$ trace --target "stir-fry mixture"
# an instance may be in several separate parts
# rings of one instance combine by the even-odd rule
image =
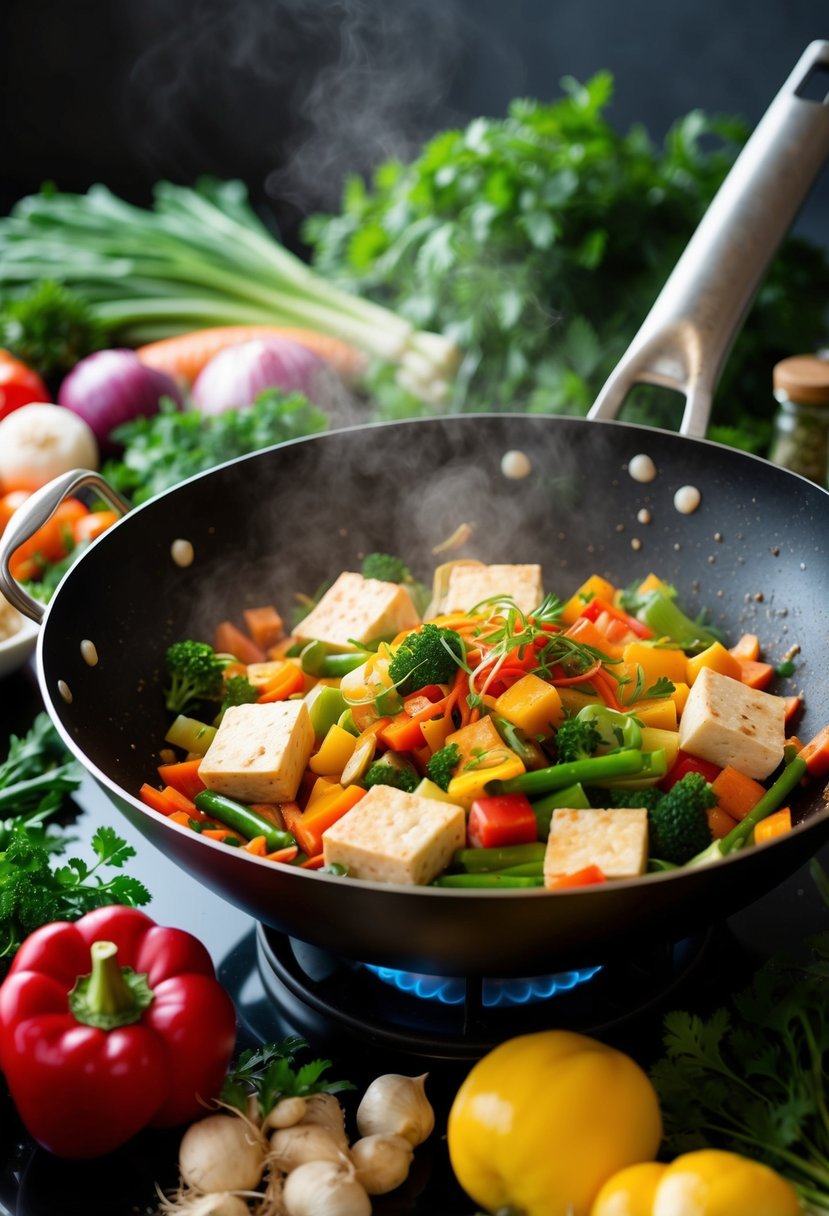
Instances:
[[[183,827],[277,864],[385,883],[464,888],[574,888],[714,861],[748,844],[761,845],[791,830],[790,794],[803,782],[829,772],[829,727],[807,742],[794,733],[801,698],[770,692],[776,674],[753,633],[729,640],[683,611],[674,589],[653,574],[623,590],[594,574],[565,601],[544,591],[541,567],[457,561],[438,567],[430,596],[396,557],[371,553],[358,571],[343,571],[288,631],[274,606],[246,610],[243,625],[223,620],[211,642],[184,638],[167,649],[165,699],[171,718],[157,780],[141,787],[143,802]]]

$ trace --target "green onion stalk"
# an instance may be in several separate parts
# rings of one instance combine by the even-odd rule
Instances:
[[[40,279],[62,282],[86,299],[110,340],[134,346],[204,327],[231,325],[282,325],[309,328],[345,341],[369,357],[396,364],[399,380],[424,400],[438,405],[446,398],[462,356],[454,342],[440,334],[421,331],[389,309],[330,284],[292,252],[283,247],[252,209],[243,183],[203,181],[194,189],[163,182],[156,184],[152,210],[123,201],[102,184],[93,185],[85,195],[45,191],[19,200],[10,215],[0,220],[0,290],[11,291]]]

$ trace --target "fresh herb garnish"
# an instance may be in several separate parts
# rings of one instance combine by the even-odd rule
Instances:
[[[327,1081],[322,1077],[331,1065],[331,1060],[317,1059],[295,1067],[295,1055],[309,1045],[299,1036],[289,1036],[277,1043],[271,1043],[243,1051],[228,1073],[220,1095],[221,1101],[243,1113],[247,1112],[249,1098],[255,1095],[261,1116],[265,1117],[282,1098],[297,1096],[304,1097],[317,1093],[333,1094],[354,1089],[354,1084],[346,1080]]]
[[[773,956],[756,973],[747,987],[707,1018],[688,1012],[672,1012],[665,1017],[665,1055],[650,1072],[659,1093],[669,1150],[679,1153],[702,1147],[716,1147],[756,1157],[787,1177],[798,1191],[808,1212],[829,1212],[829,1089],[826,1084],[826,1056],[829,1051],[829,931],[809,940],[804,958]],[[829,903],[829,885],[816,862],[812,870],[824,899]]]

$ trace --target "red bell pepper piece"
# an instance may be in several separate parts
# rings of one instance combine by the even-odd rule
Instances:
[[[659,784],[659,788],[664,791],[668,791],[672,786],[689,772],[699,772],[708,783],[713,783],[721,772],[720,766],[680,750],[672,767]]]
[[[536,818],[528,798],[522,792],[509,794],[480,797],[472,803],[467,824],[467,841],[471,848],[488,848],[535,842],[538,838],[538,827]]]
[[[233,1001],[217,979],[208,951],[194,936],[182,930],[158,926],[138,909],[118,905],[99,908],[74,922],[54,922],[35,931],[23,942],[0,989],[0,1064],[22,1121],[34,1139],[51,1152],[67,1158],[93,1158],[114,1150],[147,1126],[171,1127],[197,1118],[221,1089],[235,1042],[236,1020]]]

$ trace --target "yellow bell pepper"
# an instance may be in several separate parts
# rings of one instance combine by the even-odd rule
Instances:
[[[617,588],[607,580],[597,574],[592,574],[566,602],[562,610],[561,619],[566,624],[573,624],[591,599],[596,598],[612,603],[617,592]]]
[[[560,695],[555,687],[535,674],[529,673],[520,678],[496,699],[495,707],[497,712],[531,737],[548,736],[563,721],[564,714]]]
[[[308,766],[312,772],[325,776],[331,776],[341,773],[351,758],[357,742],[356,737],[335,723],[328,730],[318,750],[309,760]]]
[[[524,773],[526,767],[516,753],[506,746],[489,716],[485,716],[455,731],[446,738],[447,745],[455,744],[458,748],[460,759],[447,791],[452,802],[470,808],[474,800],[484,793],[484,788],[489,781],[506,780]]]
[[[636,702],[631,708],[639,722],[644,726],[674,731],[678,730],[678,710],[676,702],[671,696],[663,698]]]
[[[653,685],[660,679],[667,679],[673,683],[686,682],[686,656],[684,651],[678,648],[660,647],[644,642],[632,642],[623,647],[623,661],[631,676],[636,677],[636,667],[641,667],[646,688]]]
[[[458,1182],[473,1200],[491,1213],[507,1207],[528,1216],[589,1216],[592,1204],[604,1182],[627,1165],[654,1159],[661,1140],[662,1124],[657,1094],[644,1071],[627,1055],[592,1038],[566,1031],[552,1030],[516,1037],[501,1044],[475,1064],[455,1096],[447,1123],[447,1142],[452,1167]]]
[[[630,1166],[609,1179],[601,1189],[590,1212],[590,1216],[799,1216],[802,1210],[797,1194],[792,1186],[772,1169],[758,1162],[733,1153],[717,1150],[701,1150],[681,1155],[668,1165],[649,1163]]]
[[[692,685],[702,669],[708,667],[721,674],[737,680],[741,680],[742,670],[740,662],[720,642],[715,642],[700,653],[686,659],[686,683]]]

